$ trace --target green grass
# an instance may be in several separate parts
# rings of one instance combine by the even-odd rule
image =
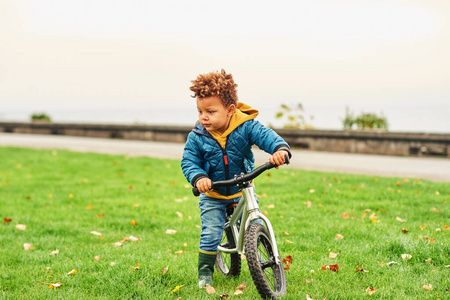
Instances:
[[[12,218],[11,223],[0,222],[0,298],[11,299],[154,299],[218,299],[219,294],[227,294],[232,298],[237,286],[244,280],[248,288],[238,299],[253,299],[258,296],[244,261],[241,277],[230,280],[215,273],[213,286],[219,293],[210,295],[196,287],[198,246],[200,230],[198,199],[192,195],[179,167],[179,161],[58,151],[0,147],[0,218]],[[413,179],[376,177],[304,171],[283,167],[265,173],[257,179],[256,183],[262,210],[266,210],[274,228],[282,257],[292,254],[293,262],[287,271],[288,291],[285,299],[306,299],[306,294],[315,299],[449,299],[450,257],[449,230],[443,227],[449,223],[450,184]],[[138,242],[128,241],[118,248],[113,244],[130,235],[141,238]],[[339,273],[321,270],[322,266],[339,263]],[[61,282],[63,286],[51,290],[47,284]],[[372,296],[364,294],[368,287],[378,289]],[[401,254],[412,254],[412,260],[402,261]],[[178,285],[185,285],[176,294],[169,293]],[[16,229],[17,224],[26,224],[26,231]],[[24,243],[33,244],[33,248],[25,252]],[[368,273],[354,271],[360,264]],[[178,230],[174,235],[165,234],[167,229]],[[434,288],[430,291],[423,290],[423,286],[430,284]],[[329,258],[329,252],[339,253],[337,258]],[[91,231],[101,232],[103,238],[93,235]],[[392,260],[398,263],[390,266],[384,265]],[[66,274],[73,269],[79,271],[73,275]],[[377,223],[369,218],[374,212]],[[336,239],[336,234],[344,235],[344,239]],[[166,267],[168,271],[163,277],[162,269]],[[407,221],[398,222],[396,216]],[[57,248],[59,254],[50,255]],[[174,252],[185,250],[180,256]],[[184,214],[181,220],[176,212]],[[404,227],[409,233],[401,233]],[[283,230],[291,236],[282,235]]]

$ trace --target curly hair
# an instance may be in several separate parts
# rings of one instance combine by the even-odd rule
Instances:
[[[224,106],[226,107],[232,104],[237,105],[238,98],[236,89],[237,85],[234,82],[233,78],[231,74],[227,74],[223,68],[220,73],[218,72],[211,72],[207,74],[202,74],[198,75],[196,79],[191,81],[192,83],[190,90],[194,92],[193,98],[203,98],[213,96],[218,96],[221,100]]]

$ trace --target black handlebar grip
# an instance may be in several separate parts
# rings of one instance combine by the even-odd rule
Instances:
[[[197,187],[193,187],[192,190],[193,194],[195,194],[193,195],[197,197],[201,194],[200,193]]]
[[[285,163],[287,166],[290,162],[289,155],[285,155],[284,159],[285,157]]]

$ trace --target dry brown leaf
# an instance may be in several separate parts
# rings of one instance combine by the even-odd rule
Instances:
[[[118,263],[115,262],[112,262],[111,261],[110,266],[114,266]]]
[[[293,259],[291,255],[287,255],[289,256],[286,256],[286,258],[282,259],[282,262],[285,263],[292,263]]]
[[[79,272],[75,269],[71,270],[71,271],[66,274],[68,275],[73,275],[77,272]]]
[[[21,224],[17,224],[16,227],[16,229],[24,231],[25,229],[26,231],[26,225]]]
[[[177,231],[172,229],[167,229],[165,233],[168,234],[176,234]]]
[[[306,283],[307,283],[311,284],[313,281],[313,279],[306,279]]]
[[[51,284],[50,283],[49,288],[57,288],[61,286],[61,284],[59,281],[58,283]]]
[[[366,289],[366,293],[364,294],[369,295],[373,295],[377,290],[375,288],[369,287]]]
[[[291,235],[287,232],[283,231],[281,233],[284,235],[289,236]]]
[[[228,299],[229,295],[227,294],[222,294],[224,295],[219,295],[219,299]]]
[[[264,215],[267,215],[268,213],[268,212],[264,210],[260,212]]]
[[[347,212],[343,212],[341,215],[343,219],[344,217],[344,219],[349,217],[349,214]]]
[[[293,244],[293,242],[287,239],[285,239],[286,242],[292,244]]]
[[[404,228],[403,227],[401,231],[406,234],[406,233],[410,232],[406,229]]]
[[[396,217],[396,220],[400,222],[406,222],[406,220],[399,218],[401,217]]]
[[[290,269],[290,265],[288,262],[284,268],[284,270],[289,270]]]
[[[92,205],[89,205],[85,208],[88,210],[90,210],[94,208]]]
[[[315,193],[315,190],[313,189],[311,189],[310,188],[309,193]]]
[[[423,289],[428,291],[432,290],[432,285],[430,284],[428,285],[423,285]]]
[[[96,261],[100,262],[101,261],[99,256],[95,256],[94,259]]]
[[[99,213],[98,215],[97,213],[97,218],[100,218],[105,216],[105,214],[103,213]]]
[[[138,225],[138,223],[134,220],[133,220],[129,223],[134,226]]]
[[[162,276],[163,276],[167,273],[168,269],[168,266],[162,269]]]
[[[339,240],[337,239],[343,239],[344,237],[344,236],[340,234],[336,234],[335,239]]]
[[[184,253],[184,250],[179,250],[181,251],[177,251],[173,254],[180,255]]]
[[[115,245],[113,246],[117,247],[122,246],[122,242],[117,242],[113,244]]]
[[[176,213],[178,217],[182,220],[183,218],[183,214],[182,213],[177,211]]]
[[[8,224],[8,223],[12,222],[12,219],[10,218],[4,218],[4,224]]]
[[[363,265],[359,265],[356,267],[356,271],[354,272],[370,272],[368,270],[364,270],[362,266]]]
[[[330,270],[336,272],[340,271],[339,270],[338,264],[334,264],[336,265],[326,265],[320,268],[323,270]]]
[[[329,254],[329,258],[336,258],[337,257],[339,253],[335,253],[331,252]]]
[[[412,255],[408,254],[401,254],[401,256],[403,260],[403,261],[412,259]]]
[[[140,238],[132,236],[129,236],[128,239],[134,242],[139,241],[137,240],[142,240]]]
[[[48,255],[55,255],[59,253],[59,250],[57,249],[53,251]]]
[[[25,250],[26,251],[27,251],[33,248],[33,245],[28,243],[24,243],[23,246]]]
[[[311,208],[312,203],[309,201],[303,203],[309,208],[310,206]]]
[[[216,293],[216,292],[214,288],[208,284],[206,284],[205,289],[206,287],[206,291],[209,295],[210,294]]]

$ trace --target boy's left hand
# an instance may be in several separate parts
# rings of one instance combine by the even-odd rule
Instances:
[[[269,161],[274,165],[275,165],[279,166],[284,164],[285,162],[285,156],[289,156],[288,152],[284,150],[280,150],[276,152],[269,158]]]

